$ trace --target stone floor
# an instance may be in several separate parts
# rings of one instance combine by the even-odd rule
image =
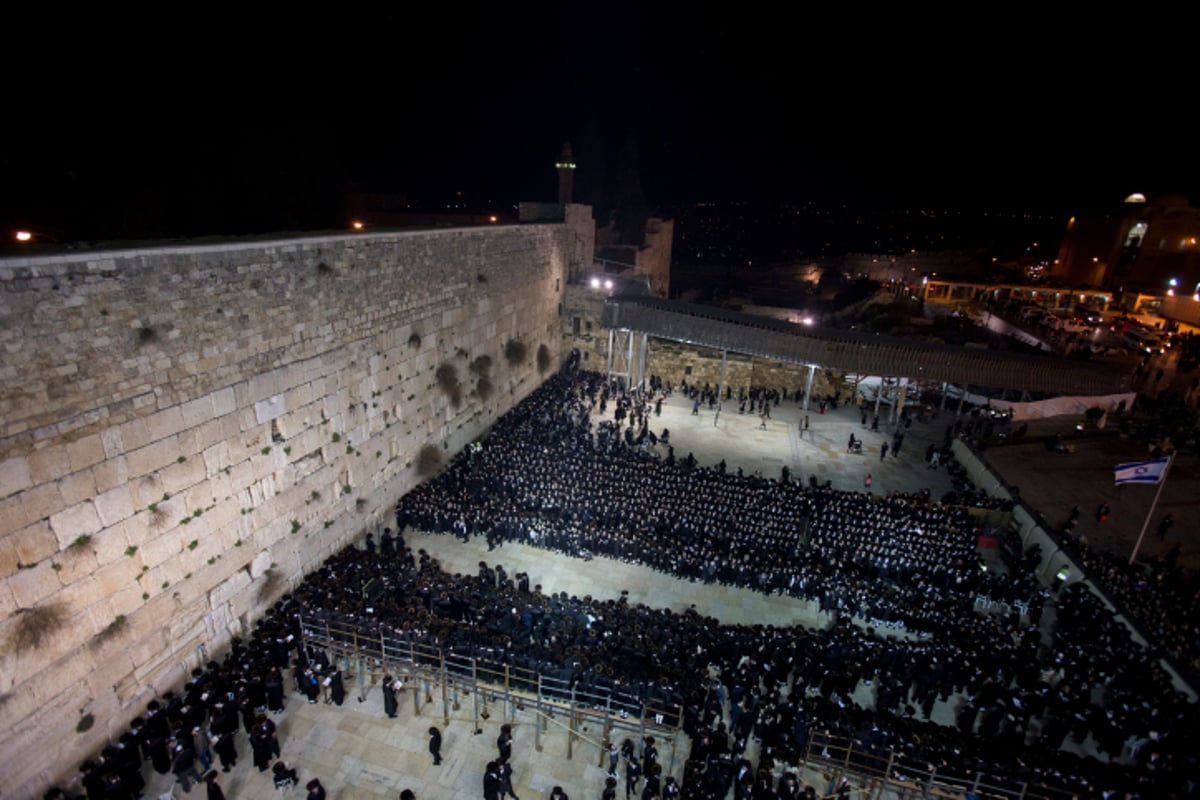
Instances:
[[[540,753],[536,748],[533,711],[495,708],[477,731],[473,703],[462,702],[443,731],[443,765],[433,766],[427,751],[427,729],[432,724],[443,728],[440,696],[415,713],[411,693],[403,698],[398,719],[385,718],[379,688],[366,686],[359,702],[359,689],[351,677],[346,705],[307,704],[301,695],[290,695],[286,710],[277,717],[283,760],[299,769],[302,785],[282,795],[304,797],[303,782],[319,776],[332,800],[398,796],[402,789],[411,788],[419,799],[480,797],[484,764],[494,756],[499,726],[507,713],[514,724],[515,789],[520,798],[542,798],[559,784],[575,799],[598,797],[603,787],[598,731],[581,731],[569,759],[567,736],[557,720],[547,722]],[[935,499],[951,488],[946,472],[928,469],[923,459],[926,444],[941,439],[954,414],[946,410],[932,423],[913,422],[899,456],[879,459],[879,446],[892,437],[884,424],[878,433],[863,428],[857,409],[845,408],[821,414],[811,409],[809,430],[801,432],[802,414],[793,401],[775,408],[764,430],[757,415],[716,414],[706,409],[693,417],[690,404],[676,395],[664,405],[662,416],[651,423],[656,434],[669,427],[677,458],[692,452],[703,466],[725,459],[728,467],[775,478],[785,464],[797,476],[830,480],[835,488],[862,491],[865,474],[872,474],[874,492],[931,490]],[[490,553],[480,539],[464,544],[449,536],[409,532],[405,536],[410,547],[428,550],[448,571],[475,574],[479,560],[502,564],[510,574],[523,570],[545,590],[613,599],[626,589],[630,601],[682,610],[691,606],[726,623],[755,622],[815,625],[824,621],[811,604],[725,587],[696,584],[671,578],[642,567],[600,558],[585,563],[510,543]],[[244,736],[238,743],[243,756],[233,771],[220,777],[227,797],[252,800],[280,797],[267,773],[256,772]],[[681,778],[687,742],[660,748],[665,773]],[[170,791],[168,778],[152,774],[147,798]],[[1039,452],[1028,456],[1004,467],[1017,472],[1045,461]],[[846,444],[851,432],[865,441],[863,454],[847,454]],[[933,718],[947,723],[954,718],[951,703],[939,703]],[[823,777],[811,772],[802,777],[824,792]],[[1103,483],[1109,475],[1084,475],[1080,480]],[[871,689],[859,687],[857,700],[867,701]],[[1052,469],[1081,462],[1055,462]],[[189,796],[199,797],[204,789],[195,787]]]

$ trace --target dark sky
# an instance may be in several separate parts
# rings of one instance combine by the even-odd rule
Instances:
[[[1110,206],[1132,191],[1200,194],[1190,127],[1190,72],[1163,42],[1118,56],[1119,37],[1039,29],[1031,19],[987,23],[945,20],[916,35],[885,20],[868,28],[854,14],[832,26],[828,19],[748,9],[746,19],[693,6],[562,5],[481,12],[449,7],[435,23],[416,25],[380,20],[381,36],[285,38],[251,50],[260,56],[246,61],[233,41],[211,50],[181,49],[162,39],[153,55],[92,60],[68,82],[47,74],[42,95],[0,126],[0,224],[57,230],[72,238],[218,234],[340,226],[346,183],[406,194],[415,204],[431,207],[460,193],[473,208],[555,198],[554,161],[564,141],[573,143],[583,192],[598,171],[612,177],[627,142],[635,144],[643,189],[651,207],[665,209],[695,201],[828,199],[863,204],[1063,209]]]

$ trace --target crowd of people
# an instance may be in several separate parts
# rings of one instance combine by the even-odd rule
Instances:
[[[1145,565],[1128,563],[1128,559],[1109,553],[1092,549],[1086,538],[1075,532],[1080,511],[1075,507],[1058,530],[1058,535],[1085,569],[1090,577],[1110,593],[1145,632],[1148,639],[1156,644],[1176,666],[1193,680],[1200,680],[1200,576],[1190,574],[1177,563],[1181,547],[1178,541],[1160,557]],[[1165,538],[1169,525],[1161,529],[1161,538]]]
[[[134,797],[143,761],[165,775],[179,747],[201,759],[195,727],[213,734],[213,750],[228,769],[239,756],[232,733],[245,729],[257,768],[266,769],[279,752],[271,713],[280,705],[285,677],[312,702],[312,683],[341,678],[319,648],[299,648],[301,619],[371,633],[363,639],[409,642],[495,667],[545,675],[582,691],[606,691],[632,706],[679,711],[655,719],[682,726],[693,744],[679,780],[645,768],[646,745],[626,756],[626,795],[712,798],[811,797],[792,769],[805,749],[842,736],[855,742],[856,759],[890,755],[899,774],[985,775],[1004,785],[1043,783],[1088,797],[1119,791],[1143,798],[1196,795],[1196,707],[1174,688],[1152,650],[1139,646],[1100,601],[1078,584],[1058,591],[1055,625],[1043,629],[1040,608],[1047,595],[1029,571],[1003,576],[982,572],[972,547],[979,532],[968,511],[901,494],[883,498],[750,476],[655,457],[637,442],[652,416],[648,409],[572,363],[497,422],[488,438],[399,502],[396,532],[331,555],[220,661],[196,671],[182,693],[151,705],[119,742],[83,767],[88,798]],[[449,575],[426,552],[409,547],[408,530],[485,538],[494,547],[513,540],[576,557],[609,556],[698,582],[722,583],[821,603],[829,622],[822,628],[722,624],[703,614],[550,592],[484,562],[475,576]],[[624,404],[633,437],[598,435],[591,412],[602,403]],[[498,757],[484,768],[484,797],[515,796],[499,774],[514,758],[498,742]],[[980,596],[1011,598],[1008,614],[976,611]],[[958,702],[955,726],[932,722],[936,703]],[[1101,760],[1070,754],[1091,740]],[[612,761],[605,794],[617,792],[616,764]],[[184,756],[179,780],[196,777]],[[630,764],[645,782],[630,787]]]

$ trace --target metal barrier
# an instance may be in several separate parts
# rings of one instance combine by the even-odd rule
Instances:
[[[543,751],[542,736],[552,724],[567,731],[567,757],[571,759],[577,740],[599,748],[599,765],[603,767],[609,744],[622,736],[653,737],[671,752],[664,774],[672,771],[682,722],[682,706],[640,697],[633,689],[614,679],[601,678],[599,686],[580,686],[578,682],[505,663],[500,654],[484,648],[481,655],[468,655],[425,644],[398,632],[364,632],[356,626],[298,615],[303,647],[324,649],[334,659],[354,664],[360,701],[366,694],[368,675],[372,687],[385,675],[399,679],[405,689],[412,689],[414,716],[440,696],[442,725],[449,726],[451,710],[459,710],[469,698],[475,731],[498,711],[503,720],[514,721],[517,711],[532,710],[536,718],[535,749]],[[600,740],[583,735],[594,728],[602,733]]]
[[[886,792],[903,800],[934,798],[961,800],[969,797],[981,800],[1069,800],[1075,796],[1072,792],[1017,781],[977,772],[972,776],[958,776],[945,773],[928,764],[918,765],[892,751],[876,752],[854,747],[854,740],[818,733],[811,736],[799,766],[819,772],[828,780],[826,796],[831,796],[843,777],[852,777],[862,785],[861,796],[865,800],[881,800]]]

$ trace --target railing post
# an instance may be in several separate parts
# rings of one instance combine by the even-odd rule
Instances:
[[[568,737],[567,757],[569,761],[573,756],[573,745],[575,736],[576,722],[576,711],[575,688],[572,683],[569,704]]]
[[[471,661],[472,672],[471,673],[471,690],[473,710],[473,730],[477,732],[481,731],[479,723],[479,713],[477,671],[477,663],[474,657]]]
[[[504,688],[505,698],[507,705],[507,713],[503,716],[510,722],[515,721],[515,706],[512,696],[512,690],[510,680],[510,665],[506,663],[504,667]]]
[[[445,667],[444,652],[439,648],[438,652],[439,658],[439,666],[441,689],[443,708],[443,727],[449,727],[449,701],[447,695],[447,685]]]
[[[542,677],[539,671],[537,674],[537,680],[535,704],[535,750],[540,753],[543,749],[541,738],[542,727],[544,723],[542,716],[541,698],[542,694],[541,683]]]
[[[895,754],[894,750],[889,750],[888,760],[880,787],[876,795],[875,800],[881,800],[884,792],[887,789],[890,782],[894,763]]]
[[[357,680],[359,691],[358,699],[360,703],[365,701],[365,669],[361,651],[358,645],[357,629],[352,629],[351,634],[351,646],[354,654],[356,666]]]

